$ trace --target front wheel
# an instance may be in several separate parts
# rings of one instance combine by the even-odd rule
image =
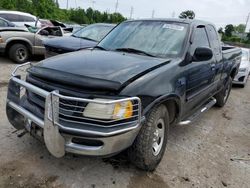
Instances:
[[[9,50],[9,58],[15,62],[19,64],[21,64],[27,62],[27,59],[28,61],[30,55],[29,50],[25,45],[21,44],[15,44],[11,46]]]
[[[167,108],[163,105],[158,106],[160,107],[155,107],[147,118],[147,123],[143,124],[141,129],[131,148],[128,149],[128,155],[130,160],[134,165],[143,170],[149,171],[153,171],[157,167],[161,160],[164,154],[168,137],[169,127],[169,118]]]
[[[214,96],[217,101],[216,104],[216,106],[221,107],[223,107],[226,103],[230,94],[232,86],[232,79],[230,76],[229,78],[223,89],[218,93]]]

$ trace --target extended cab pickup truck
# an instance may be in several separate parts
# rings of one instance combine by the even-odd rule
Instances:
[[[42,43],[44,38],[60,37],[64,35],[64,31],[61,27],[57,26],[47,26],[39,29],[37,28],[31,28],[33,27],[27,25],[26,28],[16,28],[18,27],[10,28],[0,28],[0,54],[3,54],[8,55],[9,58],[15,62],[20,64],[23,63],[27,62],[31,55],[45,55],[45,48]]]
[[[110,156],[127,149],[129,159],[139,168],[150,171],[154,170],[160,162],[165,150],[170,126],[175,125],[185,125],[189,124],[214,105],[221,107],[225,104],[230,93],[233,78],[237,74],[241,58],[241,50],[233,47],[221,47],[218,35],[214,26],[206,22],[195,20],[163,19],[153,19],[151,20],[143,20],[125,21],[116,27],[93,49],[85,50],[57,56],[42,61],[35,65],[28,63],[21,65],[14,70],[8,86],[7,113],[8,119],[15,128],[28,130],[31,134],[43,139],[48,150],[54,157],[62,157],[67,152],[91,156]],[[23,69],[27,71],[26,79],[22,79],[18,72]],[[25,91],[20,89],[25,87]]]

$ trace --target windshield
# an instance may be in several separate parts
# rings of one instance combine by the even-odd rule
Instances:
[[[99,42],[113,27],[114,26],[102,25],[91,25],[86,27],[85,27],[78,31],[73,34],[72,36],[80,38],[88,39],[90,40],[97,41]]]
[[[242,61],[249,61],[249,56],[247,55],[249,55],[247,50],[242,50]]]
[[[188,25],[183,23],[179,23],[162,21],[130,21],[122,23],[116,27],[113,31],[102,40],[98,45],[100,47],[107,50],[113,50],[132,49],[138,51],[143,52],[150,55],[159,57],[176,56],[180,54],[183,48],[184,43]]]

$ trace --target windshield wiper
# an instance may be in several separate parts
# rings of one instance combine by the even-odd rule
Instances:
[[[157,57],[153,55],[144,51],[132,48],[118,48],[114,50],[116,51],[120,51],[133,53],[138,54],[144,54],[144,55],[152,57]]]
[[[99,46],[95,46],[94,48],[100,49],[106,51],[108,50],[103,47]]]
[[[79,38],[88,40],[96,42],[99,42],[95,40],[87,37],[79,37]]]

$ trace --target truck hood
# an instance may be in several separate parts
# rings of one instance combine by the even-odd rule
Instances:
[[[71,36],[67,36],[69,37],[62,37],[50,39],[44,40],[44,45],[47,46],[62,49],[69,51],[76,51],[81,49],[94,47],[97,43],[97,42],[84,39],[78,38]]]
[[[170,59],[154,58],[140,55],[117,52],[97,50],[84,50],[80,51],[71,53],[57,56],[44,60],[29,69],[29,72],[34,75],[44,79],[53,80],[60,83],[93,89],[97,89],[118,90],[125,85],[129,84],[134,80],[147,73],[170,62]]]

